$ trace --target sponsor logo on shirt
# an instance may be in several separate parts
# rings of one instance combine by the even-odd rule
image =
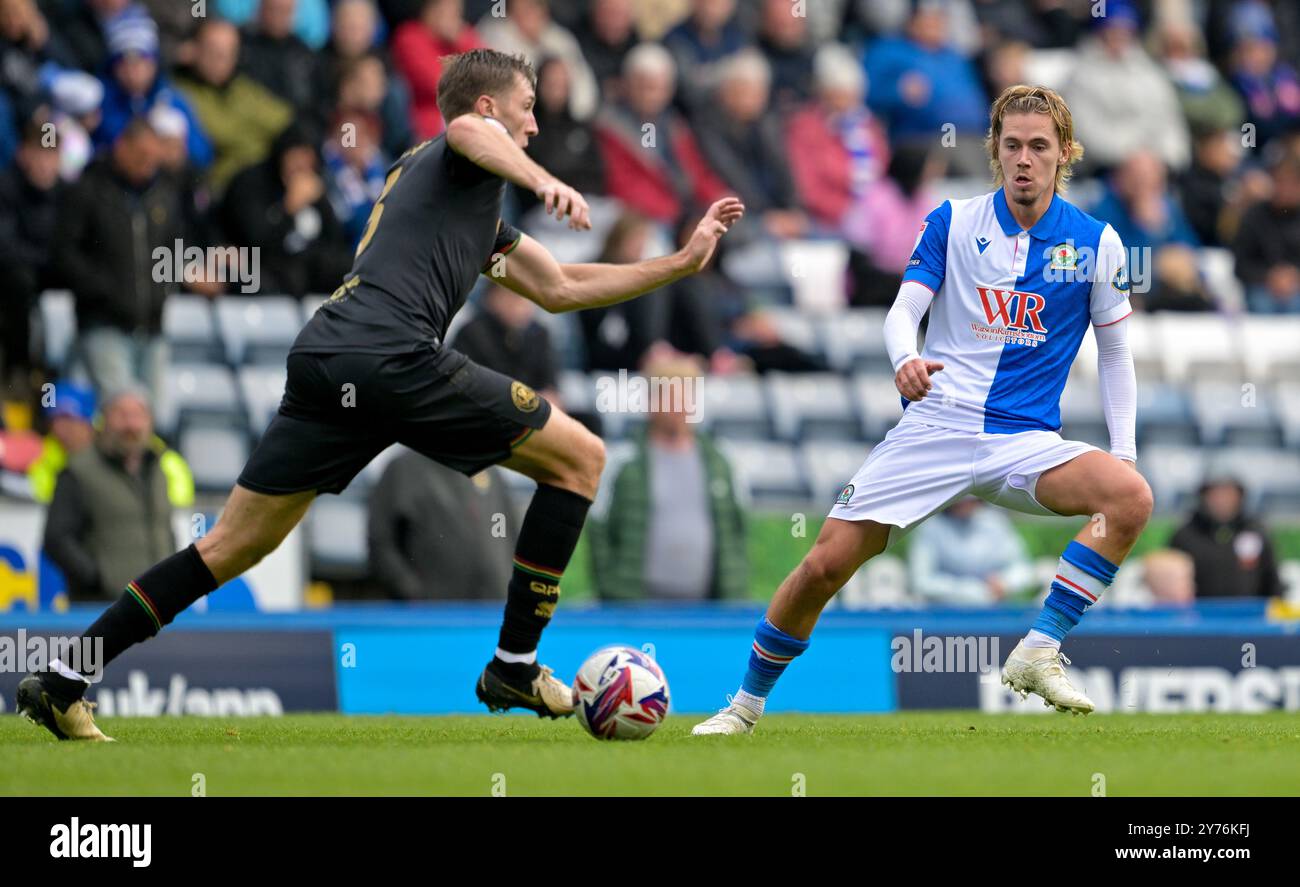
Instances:
[[[982,286],[977,286],[986,323],[972,322],[970,326],[978,339],[1035,347],[1046,340],[1047,329],[1043,324],[1039,314],[1045,306],[1045,299],[1041,294]]]

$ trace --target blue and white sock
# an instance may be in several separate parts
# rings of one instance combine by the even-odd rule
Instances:
[[[761,714],[763,707],[763,702],[770,693],[777,680],[794,659],[808,648],[810,641],[796,638],[783,632],[764,617],[757,626],[746,673],[737,700]],[[752,699],[759,700],[756,706]]]
[[[1049,647],[1059,649],[1060,643],[1071,629],[1078,624],[1083,615],[1113,581],[1118,568],[1098,553],[1076,541],[1070,541],[1061,558],[1042,611],[1024,641],[1026,647]]]

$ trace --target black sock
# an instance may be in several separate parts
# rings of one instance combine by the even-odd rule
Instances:
[[[517,543],[514,566],[498,644],[503,651],[524,654],[534,651],[559,599],[561,577],[577,544],[591,501],[580,495],[551,485],[539,485],[525,516]]]
[[[217,582],[192,543],[185,549],[161,561],[128,585],[122,596],[112,605],[86,630],[83,637],[103,639],[102,659],[97,663],[101,669],[130,647],[153,636],[196,600],[216,589]],[[57,690],[79,698],[88,687],[83,683],[70,680],[52,672],[47,678]]]

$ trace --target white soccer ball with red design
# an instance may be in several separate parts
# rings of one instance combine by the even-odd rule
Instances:
[[[646,738],[662,723],[669,706],[669,689],[662,670],[650,656],[639,650],[624,646],[610,646],[593,653],[580,668],[573,684],[574,703],[578,719],[592,736],[599,739],[633,740]]]

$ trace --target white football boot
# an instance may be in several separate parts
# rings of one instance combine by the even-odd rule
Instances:
[[[719,710],[716,714],[693,727],[691,735],[718,735],[751,734],[760,715],[748,708],[733,700],[732,695],[727,695],[728,706]]]
[[[1070,665],[1070,660],[1056,649],[1026,647],[1022,640],[1009,655],[1001,672],[1001,681],[1026,700],[1030,692],[1040,695],[1047,707],[1052,707],[1061,712],[1071,712],[1076,715],[1091,713],[1094,709],[1094,704],[1086,695],[1071,684],[1061,664]]]

